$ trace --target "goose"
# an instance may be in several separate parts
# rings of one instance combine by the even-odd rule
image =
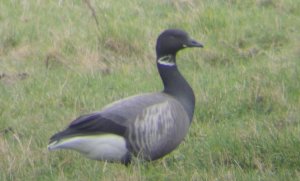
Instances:
[[[175,149],[182,141],[188,132],[193,117],[195,105],[195,97],[192,89],[188,83],[178,70],[176,63],[176,55],[179,50],[190,47],[203,47],[203,44],[191,38],[185,31],[178,29],[167,29],[161,33],[158,37],[156,45],[156,60],[158,71],[162,80],[164,88],[162,92],[148,93],[141,94],[119,100],[108,105],[100,111],[80,116],[69,124],[67,128],[62,131],[55,134],[51,137],[48,147],[50,151],[62,149],[68,149],[77,151],[90,159],[122,163],[126,165],[131,162],[133,156],[146,161],[152,161],[163,157]]]

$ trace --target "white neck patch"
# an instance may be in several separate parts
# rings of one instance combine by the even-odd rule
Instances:
[[[175,64],[175,60],[174,62],[175,59],[171,56],[173,55],[165,55],[167,56],[160,57],[157,62],[162,65],[170,66],[174,66]]]

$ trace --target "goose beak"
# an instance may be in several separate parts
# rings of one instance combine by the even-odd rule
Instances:
[[[186,47],[198,47],[202,48],[205,46],[201,43],[196,41],[196,40],[191,39],[183,46]]]

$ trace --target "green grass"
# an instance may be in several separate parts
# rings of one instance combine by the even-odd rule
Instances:
[[[39,180],[196,180],[300,180],[300,174],[300,40],[300,2],[296,0],[233,0],[223,1],[219,0],[145,1],[91,1],[91,5],[96,13],[95,17],[85,1],[24,1],[2,0],[0,6],[0,181]],[[162,86],[155,65],[155,41],[158,34],[165,28],[181,28],[189,32],[191,36],[205,44],[205,48],[181,51],[178,56],[179,68],[193,87],[197,98],[195,116],[188,135],[183,143],[175,151],[158,161],[147,163],[136,160],[128,167],[121,165],[88,160],[74,152],[68,151],[48,152],[47,145],[50,136],[67,125],[71,120],[82,114],[94,111],[115,100],[142,92],[160,91]]]

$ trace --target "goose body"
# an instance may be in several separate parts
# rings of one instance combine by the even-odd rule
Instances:
[[[100,111],[78,117],[64,130],[53,135],[48,146],[48,150],[67,149],[76,150],[91,159],[121,162],[125,164],[129,163],[133,155],[145,160],[155,160],[164,156],[176,148],[184,138],[188,131],[194,113],[195,99],[193,91],[187,82],[177,69],[176,60],[176,53],[180,50],[187,47],[202,47],[202,45],[194,40],[190,39],[187,33],[181,30],[173,29],[169,29],[162,32],[158,38],[156,47],[157,59],[157,66],[165,88],[162,92],[141,94],[123,99],[110,104],[105,107]]]

